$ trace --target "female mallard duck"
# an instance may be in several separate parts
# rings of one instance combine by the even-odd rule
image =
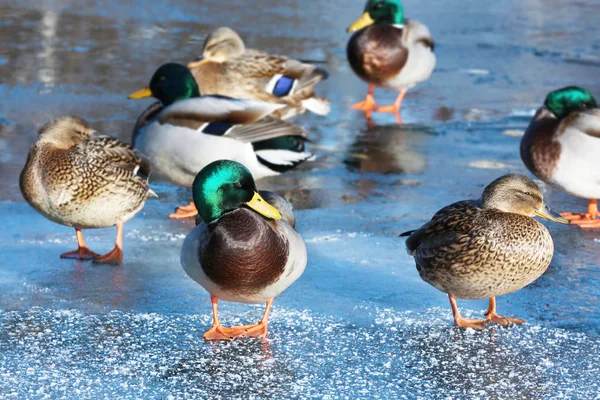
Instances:
[[[352,68],[356,74],[370,85],[365,100],[350,107],[364,111],[369,118],[373,110],[380,112],[392,112],[401,123],[400,107],[407,90],[415,85],[428,79],[431,75],[435,66],[436,60],[434,53],[434,42],[427,27],[418,21],[405,19],[403,6],[399,0],[367,0],[363,16],[348,28],[348,32],[358,31],[350,38],[347,48],[347,58]],[[373,96],[375,86],[395,90],[400,92],[394,104],[390,106],[381,107],[376,105]]]
[[[188,69],[182,65],[170,63],[162,66],[155,72],[148,88],[132,93],[129,97],[134,99],[153,96],[161,101],[152,105],[139,117],[133,132],[133,142],[135,147],[149,157],[155,171],[175,184],[190,187],[198,171],[213,161],[220,159],[230,159],[243,163],[257,179],[277,175],[293,168],[312,157],[312,153],[303,151],[306,133],[302,128],[288,122],[266,117],[285,105],[253,101],[247,101],[215,96],[200,96],[197,84]],[[176,214],[171,214],[170,218],[186,218],[198,214],[193,204],[179,207]]]
[[[219,95],[248,100],[256,100],[285,105],[286,107],[276,111],[273,115],[280,118],[287,118],[302,113],[307,109],[315,114],[324,115],[329,114],[330,106],[327,100],[315,97],[314,86],[328,77],[327,72],[320,68],[285,57],[254,50],[246,49],[244,43],[238,34],[230,28],[222,27],[213,31],[207,38],[201,56],[188,64],[200,88],[202,95]]]
[[[123,260],[122,244],[123,224],[142,209],[148,196],[153,193],[147,185],[151,167],[130,146],[117,140],[106,137],[94,137],[94,131],[86,121],[76,117],[67,116],[56,119],[44,125],[39,132],[39,140],[31,147],[26,164],[20,176],[20,189],[25,199],[33,208],[52,221],[75,228],[78,242],[78,250],[62,254],[60,258],[92,259],[96,262],[118,264]],[[89,250],[83,241],[82,229],[111,227],[117,225],[117,235],[115,248],[106,255],[101,256]]]
[[[199,172],[193,183],[193,197],[201,219],[195,229],[186,236],[181,252],[181,263],[187,274],[210,293],[213,311],[213,327],[203,335],[208,340],[227,340],[240,336],[264,337],[267,333],[269,311],[274,299],[301,276],[307,263],[307,253],[303,238],[294,230],[295,218],[288,203],[276,194],[265,191],[258,192],[250,171],[239,163],[227,160],[221,160],[211,163]],[[266,309],[263,317],[258,324],[228,328],[224,328],[219,321],[217,308],[219,299],[232,302],[255,303],[266,302]]]
[[[502,317],[497,314],[495,297],[516,291],[531,283],[545,272],[553,256],[553,241],[547,229],[531,216],[536,216],[562,223],[569,222],[552,211],[544,204],[541,190],[532,180],[522,175],[510,174],[497,179],[487,186],[479,200],[461,201],[445,207],[433,216],[432,220],[417,230],[405,233],[400,236],[409,236],[406,242],[407,249],[415,259],[417,268],[422,279],[438,289],[448,294],[453,312],[455,325],[464,328],[483,329],[488,321],[503,325],[524,323],[519,319]],[[471,299],[490,298],[485,320],[467,320],[462,318],[456,304],[456,298]]]
[[[572,195],[590,200],[587,214],[564,213],[563,215],[573,223],[585,228],[600,228],[600,222],[597,201],[600,196],[600,159],[595,158],[593,149],[600,150],[600,109],[591,93],[583,88],[571,86],[554,91],[547,95],[544,104],[537,112],[522,139],[520,148],[522,160],[528,169],[538,178]]]

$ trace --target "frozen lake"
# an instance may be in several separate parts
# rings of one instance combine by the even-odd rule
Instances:
[[[599,398],[600,394],[600,267],[600,232],[548,223],[557,248],[551,266],[541,278],[523,290],[497,299],[499,314],[526,319],[527,325],[506,329],[494,327],[481,332],[455,330],[446,295],[422,282],[399,234],[425,222],[442,206],[461,199],[478,197],[486,183],[507,172],[527,173],[518,155],[519,137],[548,91],[571,84],[582,85],[600,97],[600,30],[597,19],[600,4],[594,1],[540,0],[462,1],[404,2],[407,15],[428,24],[436,41],[437,67],[431,80],[409,91],[403,106],[404,126],[397,126],[391,114],[376,115],[371,129],[361,114],[346,107],[363,98],[367,87],[350,70],[345,58],[346,27],[362,14],[363,1],[334,0],[307,6],[307,2],[262,0],[260,7],[236,0],[224,8],[221,1],[122,1],[108,6],[96,1],[0,1],[0,246],[0,398],[393,398]],[[277,191],[292,202],[297,212],[298,229],[308,243],[309,263],[303,276],[274,302],[268,340],[245,339],[229,343],[205,343],[201,337],[211,323],[209,295],[183,273],[178,251],[193,222],[168,221],[166,214],[189,200],[189,191],[156,181],[152,188],[160,195],[125,226],[125,262],[118,268],[58,259],[61,253],[76,248],[74,230],[48,222],[23,201],[18,188],[18,176],[40,125],[55,116],[71,114],[86,118],[98,131],[128,141],[136,118],[150,102],[127,101],[127,94],[147,84],[156,67],[167,61],[187,62],[199,53],[205,34],[220,24],[235,27],[249,46],[320,62],[332,75],[316,90],[332,102],[332,113],[326,117],[304,115],[295,120],[308,129],[318,159],[291,173],[259,182],[259,187]],[[264,307],[222,303],[219,310],[224,325],[256,322]],[[545,188],[546,202],[557,211],[584,210],[588,202]],[[112,248],[115,229],[84,231],[91,248],[101,254]],[[458,301],[465,315],[480,315],[487,306],[486,301]],[[392,102],[396,93],[380,90],[375,93],[381,104]]]

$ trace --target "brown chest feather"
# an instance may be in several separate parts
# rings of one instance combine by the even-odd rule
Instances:
[[[561,150],[561,145],[555,138],[556,129],[559,127],[560,121],[551,115],[545,108],[541,108],[536,114],[525,133],[520,146],[521,157],[526,167],[537,177],[543,180],[548,181],[552,176],[557,165]]]
[[[250,294],[257,292],[276,281],[284,271],[288,255],[288,242],[266,221],[255,212],[245,209],[238,209],[221,217],[212,229],[205,251],[201,255],[201,264],[205,274],[213,282],[224,289],[234,290]]]
[[[347,56],[350,64],[356,74],[360,77],[368,82],[376,84],[380,84],[394,77],[399,73],[406,63],[408,56],[408,51],[402,42],[403,30],[397,28],[389,25],[375,25],[364,29],[354,34],[348,43],[347,50]]]

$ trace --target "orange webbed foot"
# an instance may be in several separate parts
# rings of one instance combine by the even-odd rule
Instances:
[[[105,255],[99,256],[94,259],[94,263],[118,265],[122,263],[123,259],[123,253],[122,249],[117,246],[111,251]]]
[[[198,212],[193,202],[190,202],[188,205],[177,207],[175,213],[170,214],[169,217],[171,219],[175,219],[177,220],[189,218],[196,216]]]
[[[246,336],[259,338],[263,338],[267,336],[267,334],[268,324],[266,323],[260,322],[254,326],[247,329],[246,330],[244,334]]]
[[[496,324],[504,326],[515,325],[520,325],[525,323],[525,321],[521,319],[515,318],[509,318],[503,317],[499,315],[496,313],[492,313],[486,312],[485,314],[487,318],[486,317],[486,321]]]
[[[87,260],[91,260],[101,256],[100,255],[88,249],[88,248],[84,246],[77,249],[73,251],[64,253],[60,255],[60,259],[66,259]]]
[[[486,326],[487,320],[483,319],[465,319],[461,317],[462,318],[459,318],[455,319],[455,326],[462,328],[471,328],[477,330],[482,330],[486,328]]]
[[[204,339],[209,341],[222,340],[232,340],[240,336],[245,335],[246,329],[245,327],[235,327],[227,328],[221,325],[215,325],[208,331],[203,335]]]

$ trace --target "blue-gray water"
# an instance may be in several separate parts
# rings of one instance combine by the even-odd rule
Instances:
[[[198,1],[33,1],[0,1],[0,349],[0,398],[393,398],[598,398],[600,361],[599,284],[600,231],[584,231],[571,226],[548,225],[555,239],[556,255],[547,273],[529,287],[498,299],[499,313],[527,319],[527,326],[463,332],[454,328],[446,296],[421,281],[398,233],[421,225],[437,210],[452,201],[479,196],[484,185],[505,172],[526,172],[518,156],[519,136],[548,91],[570,84],[583,85],[600,96],[600,30],[597,20],[600,4],[593,1],[522,0],[405,2],[406,15],[428,24],[437,42],[438,65],[432,79],[410,91],[404,103],[404,126],[397,126],[392,115],[377,115],[370,130],[362,114],[346,108],[363,97],[367,86],[352,74],[345,59],[346,27],[362,13],[363,1],[270,1]],[[258,182],[261,187],[283,193],[297,209],[298,228],[308,244],[309,263],[304,276],[274,302],[269,339],[206,344],[201,335],[210,325],[210,296],[186,276],[179,265],[179,247],[193,223],[166,220],[175,205],[189,201],[189,192],[160,182],[152,186],[160,196],[125,226],[125,262],[119,268],[58,259],[58,254],[75,248],[74,231],[45,220],[22,201],[17,178],[40,124],[58,115],[73,114],[86,118],[99,131],[128,141],[134,120],[149,102],[127,101],[127,94],[146,85],[156,67],[166,61],[186,62],[198,54],[205,34],[220,24],[235,27],[251,47],[322,62],[332,75],[317,91],[330,99],[334,110],[325,118],[306,115],[295,120],[309,130],[318,159],[287,175]],[[258,321],[263,307],[223,303],[220,309],[225,325]],[[556,210],[584,210],[587,203],[546,187],[545,200]],[[115,229],[84,231],[91,248],[101,254],[111,249]],[[458,304],[467,315],[481,315],[486,301],[462,301]],[[375,91],[379,103],[393,102],[395,92]]]

